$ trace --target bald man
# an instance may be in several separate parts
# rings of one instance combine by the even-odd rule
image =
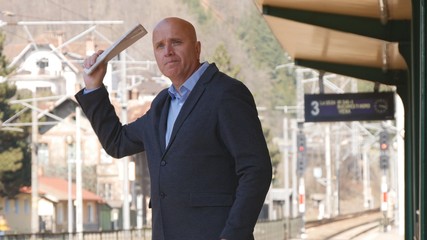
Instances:
[[[122,126],[109,100],[107,91],[102,82],[106,72],[106,65],[101,65],[90,75],[84,75],[85,88],[76,94],[76,98],[90,121],[104,149],[113,157],[119,158],[145,151],[147,156],[151,182],[152,234],[154,240],[253,240],[253,230],[271,182],[271,162],[252,94],[241,82],[219,71],[214,63],[200,62],[201,43],[197,39],[196,32],[192,24],[180,18],[165,18],[154,27],[152,41],[156,61],[161,72],[173,82],[170,87],[160,92],[153,101],[150,110],[134,122]],[[101,51],[84,60],[84,67],[89,68],[95,61]]]

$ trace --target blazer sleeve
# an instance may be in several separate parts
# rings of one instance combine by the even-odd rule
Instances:
[[[80,105],[83,111],[90,122],[101,144],[106,152],[110,155],[116,158],[119,158],[137,153],[144,150],[144,146],[142,140],[137,136],[141,136],[140,132],[140,128],[137,127],[135,122],[128,125],[123,126],[118,117],[113,106],[110,101],[108,93],[105,87],[101,87],[101,88],[89,93],[84,94],[82,90],[75,95],[76,99]]]
[[[253,97],[247,88],[239,81],[233,83],[231,87],[225,90],[221,99],[221,104],[219,108],[219,130],[222,139],[235,161],[235,168],[238,179],[238,185],[234,202],[227,220],[226,225],[222,232],[221,237],[227,239],[252,239],[253,230],[264,202],[265,198],[270,186],[272,175],[272,170],[271,161]]]

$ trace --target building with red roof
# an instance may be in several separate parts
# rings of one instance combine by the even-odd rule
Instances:
[[[76,185],[72,183],[71,197],[73,208],[73,216],[69,219],[68,212],[68,181],[61,178],[40,176],[38,179],[38,209],[40,232],[68,232],[68,221],[70,220],[75,224],[75,215]],[[8,232],[13,233],[31,233],[31,187],[23,187],[18,195],[13,199],[0,197],[0,204],[2,207],[2,213],[3,217],[7,223],[9,228]],[[82,189],[83,211],[83,231],[90,231],[107,230],[111,229],[111,209],[103,198],[96,194],[85,189]],[[73,224],[73,231],[75,231],[75,225]]]

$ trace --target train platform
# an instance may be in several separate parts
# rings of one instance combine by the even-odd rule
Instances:
[[[403,240],[405,239],[404,235],[399,234],[399,233],[397,228],[393,228],[390,230],[385,232],[383,231],[378,230],[370,231],[355,238],[353,239],[358,240]]]

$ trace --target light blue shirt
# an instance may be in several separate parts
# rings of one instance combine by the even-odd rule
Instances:
[[[175,121],[181,109],[189,95],[198,81],[209,65],[208,62],[204,62],[184,83],[179,89],[178,92],[172,84],[169,88],[168,92],[171,97],[171,99],[168,116],[167,123],[167,128],[165,138],[166,142],[166,146],[168,146],[171,135]]]

